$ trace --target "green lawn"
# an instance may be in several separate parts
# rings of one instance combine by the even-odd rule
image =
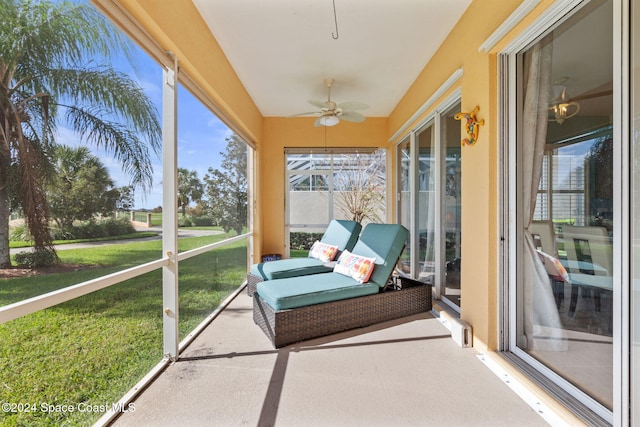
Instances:
[[[79,412],[89,406],[115,403],[162,358],[162,312],[161,271],[155,271],[46,310],[0,325],[0,403],[33,404],[19,412],[0,412],[0,426],[66,425],[90,425],[101,416],[102,412]],[[246,242],[239,242],[190,259],[180,263],[180,337],[184,337],[241,284],[246,273]],[[60,250],[59,255],[64,263],[97,264],[103,266],[69,273],[14,279],[0,279],[0,305],[4,305],[152,260],[160,257],[161,241],[138,242],[79,250]],[[179,248],[183,251],[224,239],[226,235],[179,239]],[[70,405],[75,411],[44,411],[57,408],[49,405]]]
[[[288,255],[292,258],[305,257],[307,257],[309,253],[309,250],[292,250],[294,249],[290,250],[290,255]]]

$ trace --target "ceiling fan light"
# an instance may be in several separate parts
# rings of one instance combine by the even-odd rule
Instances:
[[[324,116],[320,118],[320,124],[324,126],[332,126],[336,125],[340,122],[339,121],[338,117],[334,116]]]
[[[566,96],[566,86],[561,84],[556,84],[551,86],[552,98],[555,101],[561,101],[565,100]]]

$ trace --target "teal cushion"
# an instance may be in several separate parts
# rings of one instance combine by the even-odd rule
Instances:
[[[378,293],[380,289],[376,283],[370,283],[360,284],[351,278],[334,272],[328,273],[266,281],[258,283],[257,292],[264,301],[276,310],[282,310],[356,297]]]
[[[370,223],[365,226],[358,241],[351,252],[357,255],[368,257],[375,257],[375,261],[376,265],[371,276],[370,281],[381,287],[385,286],[387,281],[391,275],[402,252],[406,243],[409,233],[407,229],[403,226],[398,224],[382,224]]]
[[[250,273],[255,276],[260,277],[264,280],[269,280],[329,272],[332,271],[332,267],[326,267],[323,262],[312,258],[294,258],[261,263],[252,265],[250,269]],[[324,243],[330,244],[338,247],[340,252],[344,250],[351,250],[355,244],[362,227],[360,223],[354,221],[342,220],[332,220],[329,224],[321,240]]]
[[[345,249],[351,251],[358,239],[362,227],[360,223],[354,221],[344,220],[332,220],[329,224],[321,240],[321,242],[336,246],[338,246],[340,252],[344,251]]]
[[[250,272],[255,276],[260,277],[264,280],[269,280],[307,275],[312,274],[324,273],[332,271],[332,267],[327,267],[322,261],[312,258],[293,258],[256,264],[252,265]]]

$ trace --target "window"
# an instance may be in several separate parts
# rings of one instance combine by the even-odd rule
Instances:
[[[285,154],[289,187],[287,194],[287,232],[290,237],[286,239],[291,249],[301,249],[292,247],[291,233],[322,233],[332,219],[344,219],[355,220],[364,224],[368,222],[383,222],[386,218],[385,200],[386,186],[386,156],[384,150],[366,149],[320,149],[316,150],[288,149]]]

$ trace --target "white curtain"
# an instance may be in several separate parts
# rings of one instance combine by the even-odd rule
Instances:
[[[526,86],[522,118],[522,143],[518,148],[523,151],[519,159],[520,163],[518,167],[522,170],[521,176],[522,217],[524,230],[523,267],[523,311],[524,332],[527,350],[548,350],[557,351],[566,349],[565,337],[553,294],[551,284],[543,263],[538,256],[532,236],[528,229],[533,218],[542,168],[547,130],[550,81],[551,76],[552,42],[551,38],[547,37],[533,47],[525,57],[524,76]]]

